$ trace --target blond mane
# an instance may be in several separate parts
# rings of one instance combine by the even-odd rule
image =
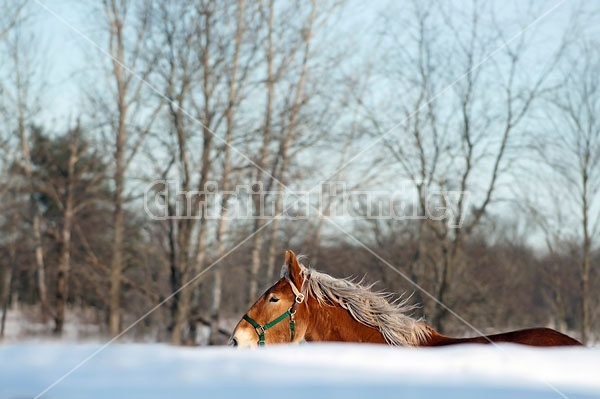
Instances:
[[[354,319],[362,324],[378,329],[388,344],[398,346],[417,346],[430,335],[430,331],[422,321],[408,316],[416,307],[408,303],[410,298],[403,299],[402,296],[394,300],[391,293],[372,291],[373,285],[363,285],[363,280],[356,282],[351,279],[341,279],[301,266],[305,277],[310,274],[307,286],[307,293],[313,297],[322,305],[337,305],[348,311]]]

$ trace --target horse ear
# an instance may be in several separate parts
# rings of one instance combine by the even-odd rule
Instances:
[[[304,278],[302,274],[302,267],[299,263],[295,254],[292,250],[286,250],[286,257],[285,262],[284,269],[287,268],[286,273],[286,277],[288,277],[294,284],[298,286],[302,286],[303,280]]]

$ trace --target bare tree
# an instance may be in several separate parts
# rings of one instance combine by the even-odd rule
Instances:
[[[592,305],[591,301],[590,280],[592,265],[592,252],[600,227],[600,217],[597,211],[600,195],[600,120],[597,116],[600,112],[600,54],[594,41],[582,40],[579,45],[575,55],[569,57],[561,71],[559,88],[547,96],[549,105],[546,119],[550,124],[544,134],[543,142],[538,140],[535,147],[542,160],[551,170],[550,178],[546,181],[551,183],[551,190],[564,193],[569,200],[561,202],[560,206],[569,210],[567,225],[576,226],[575,234],[580,241],[579,257],[578,262],[580,266],[580,288],[579,325],[582,342],[587,343],[590,338]]]
[[[264,207],[266,198],[263,194],[272,190],[279,191],[275,200],[274,213],[278,214],[282,208],[282,192],[291,159],[290,148],[298,137],[298,121],[301,110],[306,105],[305,90],[309,62],[312,56],[313,37],[318,13],[316,2],[311,2],[305,19],[299,27],[291,32],[292,40],[288,52],[283,55],[279,64],[275,64],[274,52],[277,47],[274,38],[278,25],[276,20],[277,14],[274,2],[270,2],[267,7],[267,46],[265,50],[265,59],[267,66],[265,119],[262,128],[262,141],[259,155],[256,162],[257,169],[252,179],[257,183],[252,197],[255,215],[254,231],[259,231],[265,223]],[[256,234],[253,241],[248,294],[248,303],[253,303],[257,296],[260,281],[259,274],[263,258],[264,237],[260,234]],[[279,114],[282,119],[279,125],[279,133],[275,134],[273,113],[276,102],[276,91],[277,83],[294,93],[291,101],[282,100],[284,107]],[[276,217],[272,224],[270,245],[267,251],[267,260],[274,259],[275,239],[279,229],[280,218]],[[277,145],[276,156],[267,164],[268,153],[273,144]],[[297,58],[299,58],[298,69],[292,69]],[[283,78],[285,74],[292,75],[287,82]],[[285,20],[281,18],[279,23],[286,24]],[[265,174],[265,168],[269,169],[269,173]]]
[[[0,101],[0,115],[7,135],[0,136],[0,149],[5,155],[1,163],[3,175],[8,175],[12,164],[19,161],[9,154],[18,152],[13,150],[11,136],[16,130],[21,146],[24,167],[30,166],[27,136],[27,125],[33,122],[32,118],[35,114],[38,104],[38,94],[32,80],[39,75],[39,68],[35,68],[34,52],[35,47],[34,40],[27,40],[23,32],[23,23],[27,1],[1,1],[0,7],[3,11],[0,17],[0,53],[6,52],[7,63],[16,74],[9,74],[9,79],[0,81],[0,91],[5,101]],[[2,293],[0,300],[2,311],[0,322],[0,337],[4,337],[8,308],[15,286],[15,279],[18,268],[18,261],[16,251],[16,243],[19,239],[18,226],[23,221],[19,212],[12,209],[7,214],[7,222],[11,227],[10,236],[6,243],[9,264],[2,272]],[[47,292],[46,288],[38,208],[34,208],[32,191],[28,189],[33,219],[33,232],[37,266],[37,277],[39,298],[41,303],[42,317],[45,317]],[[15,187],[20,184],[6,178],[0,193],[5,200],[7,192],[16,193]],[[18,200],[12,197],[9,206],[13,207]],[[30,173],[27,177],[27,183],[31,184],[32,180]]]
[[[84,138],[79,122],[76,127],[63,134],[51,138],[38,127],[32,131],[31,161],[33,166],[32,173],[36,200],[44,205],[44,212],[42,216],[47,226],[46,233],[50,240],[53,240],[57,249],[57,254],[52,265],[56,271],[54,282],[54,310],[55,334],[60,335],[63,331],[70,292],[72,285],[71,271],[73,247],[73,232],[77,222],[77,217],[96,203],[104,199],[107,191],[103,185],[106,169],[100,157],[91,150],[89,141]],[[21,176],[25,176],[24,169],[15,169]]]
[[[224,139],[225,141],[221,179],[223,195],[221,199],[219,211],[220,215],[217,226],[216,235],[216,255],[219,259],[224,256],[226,245],[227,219],[225,216],[226,209],[230,198],[228,193],[231,189],[229,182],[231,178],[232,161],[231,158],[231,146],[234,136],[235,123],[234,116],[235,108],[238,101],[238,75],[240,54],[244,33],[246,29],[244,18],[245,10],[244,12],[245,0],[237,0],[236,5],[236,29],[234,43],[233,58],[231,62],[231,69],[229,81],[229,89],[226,113],[226,128]],[[214,274],[210,313],[210,330],[209,343],[214,344],[218,343],[219,323],[221,305],[222,287],[222,270],[218,265]]]
[[[13,235],[7,244],[7,248],[9,264],[8,267],[4,268],[2,275],[2,294],[0,297],[0,306],[2,310],[2,315],[0,319],[0,338],[4,337],[5,333],[5,328],[8,310],[11,299],[15,286],[15,276],[18,270],[18,260],[16,254],[16,242],[19,238],[16,232],[20,219],[18,212],[13,212],[9,221]]]
[[[109,329],[111,334],[115,335],[119,333],[121,328],[121,291],[124,262],[123,249],[124,235],[125,178],[128,166],[144,139],[152,122],[152,117],[145,128],[133,130],[133,122],[136,108],[140,103],[144,84],[143,79],[149,75],[153,64],[152,60],[145,59],[144,42],[150,27],[150,0],[137,4],[127,0],[104,0],[102,4],[106,31],[108,32],[108,51],[111,56],[111,70],[114,90],[113,95],[114,106],[110,107],[116,119],[110,125],[114,129],[113,144],[115,194],[113,219],[114,227],[113,246],[111,262],[109,312]]]
[[[270,0],[267,5],[266,17],[267,35],[267,47],[265,50],[265,56],[267,75],[265,80],[266,88],[266,100],[264,121],[264,125],[262,129],[262,140],[260,154],[255,162],[257,167],[255,181],[262,184],[263,174],[266,165],[269,148],[271,144],[273,103],[275,94],[274,90],[276,77],[274,69],[274,46],[273,42],[275,11],[274,1]],[[249,286],[248,291],[248,303],[252,304],[256,297],[258,289],[258,272],[260,268],[261,255],[264,239],[261,234],[256,234],[253,241]],[[264,204],[263,204],[259,195],[253,195],[253,206],[256,217],[254,221],[254,231],[258,231],[264,223],[261,216]],[[257,185],[256,189],[260,190],[262,188]]]
[[[223,38],[218,33],[219,23],[218,5],[217,1],[208,1],[197,6],[197,12],[203,19],[203,28],[197,32],[201,46],[199,57],[201,72],[200,101],[194,103],[195,112],[202,124],[201,128],[202,134],[202,149],[198,182],[198,190],[201,194],[193,199],[199,203],[206,203],[207,199],[206,190],[210,175],[213,171],[211,158],[213,153],[214,137],[216,128],[220,123],[217,117],[219,107],[217,103],[218,96],[216,92],[225,74],[223,70],[224,54],[218,53],[214,50],[222,45]],[[203,269],[206,259],[207,229],[207,220],[203,207],[199,207],[194,259],[189,270],[185,283]],[[173,337],[177,341],[176,334],[180,335],[182,323],[189,323],[191,332],[190,339],[195,339],[195,329],[196,325],[190,318],[192,308],[191,301],[191,290],[181,293],[182,303],[178,316],[175,321]]]
[[[156,70],[168,102],[168,122],[175,140],[172,144],[172,162],[162,174],[177,179],[180,193],[194,193],[189,196],[169,203],[173,212],[177,206],[176,201],[187,202],[181,218],[169,221],[169,241],[171,280],[171,288],[177,292],[171,304],[171,341],[176,344],[195,339],[195,324],[202,316],[198,306],[200,294],[190,282],[202,269],[211,255],[212,237],[208,234],[212,226],[204,213],[210,199],[206,194],[207,184],[213,181],[223,182],[219,186],[229,188],[231,169],[231,145],[236,136],[236,111],[241,100],[240,88],[248,78],[251,57],[246,51],[252,52],[243,39],[247,15],[243,2],[222,7],[216,1],[190,2],[160,5],[157,10],[161,22],[160,29],[156,32],[161,48],[156,50],[164,61]],[[225,251],[226,221],[221,219],[216,227],[216,254]],[[215,334],[219,303],[218,298],[211,312]],[[220,296],[218,278],[213,287],[212,300]],[[220,176],[216,161],[221,155],[224,161]],[[195,15],[195,20],[189,20],[188,15]],[[183,285],[187,288],[178,291]]]
[[[290,166],[291,156],[290,151],[292,144],[298,135],[298,124],[300,113],[302,106],[305,102],[305,88],[308,71],[308,62],[311,55],[316,17],[317,17],[317,5],[315,1],[311,1],[311,6],[310,13],[305,26],[302,31],[303,38],[302,61],[300,67],[300,71],[294,89],[294,95],[291,105],[288,122],[285,131],[280,139],[278,158],[280,159],[278,171],[274,165],[272,172],[272,176],[276,176],[280,182],[286,182]],[[276,217],[271,226],[271,236],[267,253],[267,271],[266,275],[271,278],[275,264],[277,236],[279,232],[280,217]],[[277,195],[274,211],[277,216],[282,211],[283,205],[283,195]]]
[[[219,45],[221,37],[216,33],[217,15],[217,6],[215,2],[209,1],[195,5],[195,13],[201,20],[200,25],[189,32],[191,40],[198,48],[191,53],[195,63],[190,73],[196,74],[200,82],[198,86],[192,87],[188,96],[195,115],[200,123],[202,149],[200,158],[196,161],[199,168],[198,185],[191,184],[191,170],[186,171],[188,192],[195,187],[199,195],[195,195],[191,200],[192,207],[190,216],[195,218],[196,223],[186,221],[185,234],[180,237],[184,240],[179,247],[180,257],[183,268],[181,272],[181,285],[187,285],[190,281],[202,268],[206,259],[206,243],[207,237],[206,218],[203,212],[205,207],[199,205],[206,201],[205,191],[209,180],[209,175],[212,171],[212,154],[216,114],[215,93],[219,80],[223,78],[219,70],[223,61],[223,54],[213,54],[214,48]],[[188,287],[179,293],[172,331],[172,343],[178,344],[182,343],[184,328],[189,324],[190,330],[186,337],[190,343],[194,340],[195,322],[191,319],[192,309],[192,288]],[[185,154],[185,140],[179,140],[180,154]],[[186,131],[186,136],[191,135]],[[179,112],[183,108],[177,108]]]
[[[67,280],[70,269],[71,239],[75,204],[74,203],[75,171],[75,166],[79,159],[80,154],[78,152],[80,132],[79,127],[77,127],[72,138],[69,143],[69,155],[67,163],[67,170],[65,191],[62,200],[57,195],[56,199],[63,213],[63,223],[60,232],[60,240],[58,272],[56,284],[56,299],[55,334],[61,334],[63,329],[65,317],[65,310],[67,299]]]
[[[16,125],[16,129],[19,141],[21,164],[29,189],[29,211],[35,256],[37,289],[41,308],[42,319],[45,319],[48,309],[46,279],[40,210],[34,196],[34,183],[31,160],[30,147],[30,130],[41,107],[41,97],[46,88],[43,82],[43,61],[39,55],[40,51],[37,38],[20,24],[16,24],[11,31],[6,33],[4,40],[14,73],[10,82],[6,82],[4,86],[4,93],[8,101],[4,110],[7,123]]]
[[[2,0],[0,3],[0,9],[2,10],[2,14],[0,16],[0,40],[2,40],[7,33],[15,26],[24,15],[26,7],[28,0],[13,1],[11,0]]]
[[[156,12],[160,22],[158,35],[164,55],[165,63],[154,71],[161,78],[165,94],[169,100],[167,104],[167,114],[170,132],[175,137],[172,152],[172,161],[167,164],[162,176],[170,176],[170,170],[174,165],[176,169],[174,173],[178,180],[178,189],[183,193],[189,193],[193,188],[193,176],[194,160],[189,152],[191,129],[185,110],[188,106],[194,93],[195,84],[200,78],[200,67],[197,60],[196,31],[190,24],[179,23],[187,13],[194,13],[191,3],[181,3],[178,7],[164,3],[159,5]],[[171,291],[175,292],[188,281],[190,275],[192,228],[194,214],[187,214],[190,210],[186,209],[181,220],[168,219],[168,253]],[[190,309],[190,294],[184,290],[175,295],[171,303],[171,341],[176,344],[181,343],[184,325],[188,320]],[[177,202],[169,202],[169,209],[174,212]]]
[[[499,23],[493,30],[483,26],[482,18],[497,20],[493,8],[473,1],[466,17],[455,10],[427,8],[414,3],[412,9],[413,18],[406,32],[390,31],[388,38],[392,47],[389,62],[384,62],[390,76],[395,76],[405,95],[398,113],[402,121],[393,127],[398,133],[384,135],[384,145],[397,163],[402,177],[412,184],[417,199],[414,206],[420,216],[426,216],[436,199],[449,211],[446,218],[429,217],[417,222],[417,242],[410,268],[412,277],[430,289],[438,300],[430,310],[430,320],[434,327],[443,330],[448,313],[445,306],[454,307],[458,299],[452,292],[452,286],[467,265],[462,257],[463,248],[489,211],[503,178],[508,178],[510,167],[517,154],[511,144],[519,133],[519,127],[530,112],[532,104],[541,96],[548,73],[557,62],[560,50],[549,55],[543,68],[530,72],[524,68],[524,55],[528,49],[529,36],[524,34],[507,46],[493,59],[486,63],[479,62],[505,42],[504,35]],[[372,111],[367,116],[375,132],[381,136],[390,129],[389,124]],[[454,45],[449,46],[440,31],[453,38]],[[459,192],[452,201],[447,193]],[[400,37],[408,41],[401,45]],[[445,88],[452,82],[451,91]]]

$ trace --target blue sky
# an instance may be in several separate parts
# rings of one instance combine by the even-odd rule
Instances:
[[[93,29],[97,29],[96,18],[88,14],[89,4],[71,0],[39,0],[53,12],[46,10],[34,0],[29,7],[33,15],[33,31],[37,38],[41,58],[45,59],[46,67],[44,77],[48,87],[44,100],[40,119],[53,130],[59,130],[72,123],[79,113],[78,108],[84,103],[80,89],[91,85],[104,84],[102,79],[94,79],[94,75],[86,72],[98,65],[106,56],[75,31],[79,31],[93,40],[99,35]],[[367,59],[375,55],[378,50],[375,33],[381,28],[376,21],[379,15],[398,15],[400,20],[402,16],[402,8],[408,6],[409,1],[385,1],[365,2],[353,0],[348,3],[333,29],[340,29],[349,40],[355,41],[354,50]],[[534,27],[539,32],[536,36],[535,51],[529,54],[527,60],[534,69],[541,59],[537,53],[543,54],[556,45],[569,20],[575,2],[567,0]],[[523,18],[527,3],[517,0],[497,1],[493,3],[501,17],[520,22],[508,27],[505,33],[507,39],[518,33],[521,27],[534,19]],[[559,4],[559,0],[534,1],[536,10],[541,14]],[[471,0],[456,0],[444,5],[450,4],[458,10],[470,8]],[[104,50],[107,43],[97,42]],[[95,81],[85,81],[91,77]],[[497,211],[502,211],[502,207],[497,207]]]
[[[50,84],[43,120],[59,122],[76,114],[76,108],[81,102],[79,87],[89,84],[81,79],[83,70],[90,67],[90,56],[105,57],[74,30],[78,30],[95,42],[93,27],[94,18],[88,15],[86,5],[74,0],[38,0],[59,16],[55,16],[36,2],[30,3],[30,9],[34,15],[35,25],[34,31],[38,39],[40,49],[47,61],[46,81]],[[397,12],[407,5],[408,1],[387,1],[363,2],[354,0],[349,2],[339,20],[337,27],[348,35],[355,36],[357,51],[363,53],[367,56],[376,50],[370,34],[378,29],[376,21],[377,16],[390,11]],[[551,44],[567,23],[573,2],[567,1],[559,7],[536,26],[548,40],[539,45]],[[499,13],[520,18],[520,14],[524,2],[514,1],[496,1]],[[558,1],[540,1],[536,2],[540,10],[551,9]],[[452,1],[456,8],[468,7],[470,0]],[[104,49],[107,43],[96,43]]]

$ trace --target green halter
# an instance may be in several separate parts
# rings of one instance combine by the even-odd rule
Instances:
[[[300,292],[292,281],[288,279],[289,284],[291,285],[292,289],[296,296],[294,304],[284,313],[275,319],[265,325],[261,325],[246,314],[242,318],[254,327],[259,338],[258,345],[261,346],[265,346],[265,332],[288,317],[290,318],[289,324],[290,334],[290,342],[293,342],[295,335],[295,323],[294,316],[296,312],[296,307],[303,302],[305,298],[304,294]],[[310,274],[305,278],[305,282],[310,278]],[[304,282],[302,287],[304,289]]]
[[[252,325],[255,329],[259,337],[258,346],[265,346],[265,332],[269,329],[285,319],[285,318],[290,317],[289,325],[291,338],[290,337],[290,342],[292,342],[294,338],[295,334],[295,322],[294,318],[295,310],[292,314],[292,308],[290,307],[287,311],[272,321],[262,326],[255,321],[246,314],[242,318]]]

